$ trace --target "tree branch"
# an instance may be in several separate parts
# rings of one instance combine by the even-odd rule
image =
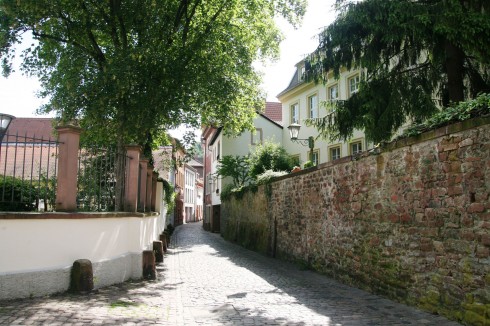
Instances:
[[[95,54],[91,50],[87,48],[83,45],[77,42],[67,39],[48,34],[42,33],[37,31],[33,28],[31,28],[33,36],[35,36],[41,38],[53,40],[58,42],[61,43],[69,44],[81,49],[85,52],[93,56]]]
[[[119,48],[120,44],[117,33],[117,28],[115,24],[115,20],[113,15],[112,0],[110,3],[110,7],[111,17],[107,14],[102,6],[100,6],[100,1],[98,0],[92,0],[92,4],[97,8],[100,14],[104,20],[110,28],[110,32],[111,38],[113,43],[116,48]]]
[[[81,6],[86,15],[85,26],[87,35],[94,51],[96,55],[95,56],[96,61],[100,63],[105,62],[105,56],[103,52],[100,48],[94,35],[91,29],[90,14],[87,7],[86,6],[85,2],[82,2]]]

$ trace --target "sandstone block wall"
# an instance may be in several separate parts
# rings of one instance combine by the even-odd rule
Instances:
[[[490,317],[490,119],[474,120],[446,127],[397,144],[393,143],[376,155],[365,155],[357,159],[345,158],[333,164],[327,163],[313,169],[284,177],[272,183],[270,192],[263,191],[247,194],[253,199],[230,201],[234,213],[227,213],[227,219],[236,220],[236,212],[240,212],[240,225],[250,225],[253,229],[269,230],[267,235],[261,234],[261,241],[268,241],[269,252],[284,259],[303,262],[315,269],[345,282],[465,323],[475,325],[489,324]]]
[[[270,226],[269,202],[265,193],[265,187],[261,186],[256,192],[249,191],[244,194],[242,198],[238,199],[234,197],[227,201],[221,203],[221,234],[227,240],[237,243],[246,248],[269,255],[271,249],[270,234],[271,233]]]

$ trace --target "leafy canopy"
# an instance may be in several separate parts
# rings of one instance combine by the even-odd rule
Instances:
[[[360,90],[347,100],[334,103],[332,112],[324,118],[311,123],[318,127],[322,135],[335,139],[348,139],[356,128],[365,130],[366,138],[375,142],[386,140],[409,119],[417,121],[433,114],[441,105],[445,106],[452,102],[456,103],[490,90],[490,38],[490,2],[482,0],[372,0],[357,1],[337,0],[338,18],[321,33],[319,47],[307,58],[306,79],[324,83],[330,78],[338,78],[344,69],[362,69]]]
[[[305,11],[305,0],[138,0],[134,1],[122,0],[99,1],[95,0],[2,0],[0,4],[0,56],[4,74],[9,75],[14,48],[26,32],[30,32],[37,42],[24,52],[23,70],[39,77],[43,88],[42,96],[49,97],[49,103],[41,108],[42,112],[56,112],[62,120],[80,119],[87,136],[100,141],[119,144],[133,142],[141,144],[158,140],[165,131],[183,123],[198,128],[202,124],[222,125],[228,133],[236,133],[251,126],[255,110],[261,106],[260,76],[252,67],[253,61],[262,58],[276,58],[281,35],[273,20],[274,14],[281,14],[294,24],[299,22]]]
[[[249,170],[249,164],[247,156],[240,156],[226,155],[220,160],[216,171],[216,175],[223,177],[230,177],[233,182],[233,187],[240,187],[246,185],[250,181]]]
[[[295,165],[295,161],[280,144],[270,141],[266,141],[262,144],[259,144],[249,158],[250,171],[249,171],[251,178],[256,179],[261,174],[268,170],[277,171],[291,171]]]

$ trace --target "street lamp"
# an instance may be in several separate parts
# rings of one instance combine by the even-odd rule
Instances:
[[[0,113],[0,142],[2,142],[4,136],[11,122],[15,117],[11,115]]]
[[[288,127],[290,135],[290,139],[294,142],[296,142],[304,146],[308,146],[310,150],[310,153],[311,161],[313,161],[314,138],[315,137],[311,136],[306,139],[298,139],[299,131],[301,127],[302,126],[296,123],[294,123],[289,126]]]

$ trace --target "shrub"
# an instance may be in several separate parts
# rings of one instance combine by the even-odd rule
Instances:
[[[399,138],[414,136],[430,130],[456,122],[466,120],[473,117],[489,115],[490,113],[490,94],[480,94],[474,99],[456,104],[443,109],[420,123],[414,123],[404,130],[403,134],[398,137]]]
[[[263,173],[257,176],[257,183],[258,185],[267,184],[271,182],[274,178],[282,176],[288,174],[287,172],[283,171],[276,171],[268,170]]]
[[[38,196],[43,194],[38,192],[37,188],[31,184],[28,180],[23,180],[9,176],[0,176],[0,211],[30,211],[34,210],[36,206],[35,203],[39,200]]]
[[[249,169],[248,158],[245,156],[239,156],[225,155],[219,162],[216,174],[222,177],[231,177],[233,182],[233,187],[239,187],[244,185],[250,181]]]
[[[294,159],[289,155],[283,147],[279,144],[267,141],[257,146],[255,152],[252,153],[249,159],[250,169],[250,176],[256,180],[257,176],[269,170],[276,171],[290,171],[294,167],[295,163]]]
[[[167,207],[167,212],[168,214],[173,211],[175,204],[175,198],[176,194],[174,188],[167,180],[163,179],[163,190],[164,202],[166,203]]]
[[[314,163],[311,161],[309,160],[304,163],[304,168],[306,168],[304,169],[309,168],[314,166]]]
[[[224,186],[220,193],[220,199],[223,201],[229,200],[235,187],[233,184],[228,184]]]

